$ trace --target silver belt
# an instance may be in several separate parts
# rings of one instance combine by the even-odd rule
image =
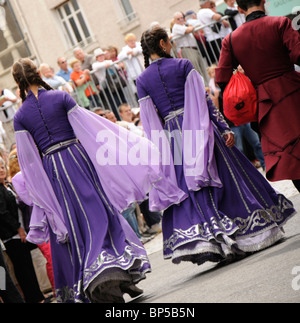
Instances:
[[[58,149],[69,146],[70,145],[76,143],[78,143],[78,139],[72,139],[67,141],[61,142],[59,143],[54,145],[47,149],[43,155],[45,156],[57,150]]]
[[[164,118],[165,122],[167,122],[176,117],[179,115],[183,114],[184,112],[184,108],[179,109],[174,111],[172,111]]]

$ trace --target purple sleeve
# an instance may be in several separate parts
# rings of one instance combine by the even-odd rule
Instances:
[[[184,64],[184,69],[186,79],[190,73],[193,69],[195,69],[192,63],[190,63],[192,62],[186,59],[183,60]]]
[[[77,106],[77,103],[69,93],[65,92],[64,93],[64,99],[63,97],[64,102],[64,106],[67,112],[68,112],[76,106]]]
[[[22,176],[18,176],[13,183],[17,189],[17,193],[21,187],[20,195],[25,196],[27,202],[34,205],[34,207],[30,223],[30,230],[27,238],[29,242],[36,243],[47,242],[49,238],[48,229],[48,225],[51,225],[52,231],[56,236],[58,243],[65,243],[68,238],[68,233],[64,221],[63,213],[59,204],[48,177],[43,167],[42,161],[38,150],[32,137],[29,132],[24,129],[22,129],[15,132],[16,141],[18,152],[18,159]],[[23,192],[25,187],[29,194]],[[18,126],[17,121],[15,126]]]
[[[69,120],[78,138],[92,161],[106,195],[111,203],[121,212],[126,209],[134,202],[140,202],[148,198],[147,193],[151,196],[152,192],[158,189],[162,192],[164,199],[157,204],[153,205],[152,211],[160,211],[171,204],[173,200],[178,200],[178,192],[175,192],[171,183],[163,182],[160,161],[160,153],[158,149],[154,144],[144,137],[139,136],[83,108],[77,107],[68,114]]]
[[[20,120],[19,114],[19,110],[15,115],[14,120],[14,128],[15,132],[18,131],[20,131],[25,130],[25,129],[22,124]]]
[[[136,82],[138,96],[140,100],[141,99],[147,96],[148,96],[148,94],[144,88],[143,89],[142,83],[139,77]]]
[[[218,171],[215,159],[214,150],[215,141],[212,118],[212,112],[208,104],[205,88],[202,78],[196,70],[192,70],[187,78],[185,85],[185,93],[184,116],[182,127],[182,134],[184,162],[184,173],[186,182],[189,189],[195,191],[207,186],[222,187],[221,181],[219,177]],[[195,151],[192,150],[191,147],[195,147]]]

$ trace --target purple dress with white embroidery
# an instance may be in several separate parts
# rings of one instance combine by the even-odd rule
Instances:
[[[20,167],[22,172],[12,180],[19,195],[24,198],[25,202],[33,205],[33,209],[28,240],[38,244],[50,239],[51,243],[57,302],[68,302],[113,301],[112,290],[120,287],[120,281],[124,287],[145,278],[145,274],[151,270],[145,249],[120,212],[133,202],[146,198],[152,184],[161,178],[154,168],[133,166],[114,166],[101,165],[97,152],[101,144],[97,136],[102,131],[114,138],[127,136],[128,131],[78,106],[69,94],[61,91],[47,91],[39,88],[38,101],[30,90],[27,97],[15,117],[14,122]],[[116,153],[116,147],[108,146],[108,154]],[[147,139],[141,138],[143,145],[152,145]],[[106,297],[109,291],[110,297]]]
[[[295,212],[292,203],[281,194],[277,194],[266,180],[236,147],[230,149],[226,147],[223,135],[230,130],[223,117],[207,95],[201,78],[188,60],[163,58],[153,62],[137,79],[137,87],[139,96],[141,120],[148,138],[157,139],[151,131],[163,130],[167,137],[171,139],[170,143],[175,173],[172,179],[185,194],[178,202],[166,208],[163,215],[163,252],[166,259],[171,258],[173,262],[190,261],[199,265],[207,261],[220,261],[237,254],[256,251],[270,246],[283,237],[282,226]],[[195,164],[195,174],[189,173],[187,164],[191,165],[188,155],[200,146],[201,163]],[[193,141],[183,140],[189,130],[202,131],[201,141],[193,148]],[[155,196],[150,197],[150,205],[154,204]],[[183,163],[174,160],[182,156]]]

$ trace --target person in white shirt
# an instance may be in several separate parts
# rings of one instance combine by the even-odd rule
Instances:
[[[105,108],[112,110],[120,121],[120,117],[118,111],[118,106],[123,102],[125,102],[125,98],[121,88],[117,89],[112,85],[113,74],[115,74],[120,67],[117,65],[113,66],[113,61],[106,59],[105,55],[108,53],[100,48],[98,48],[94,51],[94,55],[96,60],[92,65],[92,69],[94,73],[98,80],[100,88],[100,94],[101,100]]]
[[[190,25],[186,26],[184,14],[181,12],[176,12],[174,15],[174,20],[175,24],[174,24],[172,29],[173,39],[176,45],[177,52],[180,53],[182,58],[189,59],[192,63],[194,67],[202,76],[204,80],[205,84],[208,84],[209,79],[206,71],[207,65],[205,60],[200,54],[197,44],[197,42],[193,34],[194,30],[194,26]]]
[[[125,103],[119,106],[119,113],[121,117],[122,121],[118,123],[120,124],[119,125],[124,127],[128,129],[130,131],[140,136],[143,136],[144,133],[142,128],[135,125],[133,121],[133,113],[130,105]]]
[[[217,63],[219,58],[222,44],[222,35],[218,32],[213,31],[215,25],[211,25],[204,28],[205,35],[208,43],[207,49],[209,53],[210,59],[210,64]],[[221,21],[222,15],[216,12],[215,9],[216,6],[214,1],[208,0],[199,0],[200,5],[200,9],[197,14],[197,19],[200,21],[201,25],[205,25],[216,22]],[[223,20],[222,23],[225,28],[230,27],[229,21]]]
[[[240,13],[239,14],[237,3],[236,5],[235,0],[224,0],[227,5],[227,7],[224,12],[224,14],[230,16],[229,20],[232,30],[234,30],[244,23],[245,21],[245,15]]]
[[[11,145],[15,142],[15,139],[13,123],[13,119],[16,112],[15,103],[17,103],[17,98],[11,91],[7,89],[3,89],[3,91],[0,87],[0,120],[2,123],[3,128],[5,132],[4,140],[6,148],[9,149]]]
[[[128,78],[129,79],[135,82],[136,78],[143,72],[143,66],[139,59],[141,59],[142,55],[142,48],[140,42],[136,42],[136,37],[134,34],[130,33],[131,34],[127,34],[125,38],[126,46],[124,46],[118,56],[118,59],[121,60],[126,59],[125,64],[127,68]]]
[[[72,87],[69,83],[65,81],[65,79],[57,75],[55,75],[53,69],[47,64],[43,63],[39,66],[39,70],[41,74],[43,80],[47,83],[53,88],[59,90],[68,91],[66,92],[71,93],[73,92],[73,88]]]
[[[105,57],[105,53],[101,48],[97,48],[94,52],[94,53],[96,60],[92,65],[92,69],[94,72],[94,74],[98,79],[100,85],[100,89],[103,89],[107,87],[106,78],[106,69],[110,67],[113,63],[113,61],[111,60],[106,60]]]
[[[143,72],[144,68],[142,49],[140,42],[135,41],[137,40],[135,34],[130,33],[125,36],[126,46],[124,46],[118,56],[118,60],[124,60],[125,67],[127,72],[127,79],[129,83],[131,90],[134,94],[136,102],[138,102],[138,98],[136,90],[136,80],[139,75]]]

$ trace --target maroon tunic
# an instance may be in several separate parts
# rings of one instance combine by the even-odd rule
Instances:
[[[272,17],[264,16],[260,11],[247,16],[247,22],[234,31],[232,35],[232,44],[235,57],[245,71],[246,75],[250,78],[257,90],[258,95],[259,127],[261,134],[261,141],[266,163],[267,179],[274,181],[288,179],[295,180],[300,178],[300,73],[295,72],[294,64],[300,64],[300,37],[298,32],[292,28],[291,20],[284,17]],[[219,66],[216,71],[216,83],[228,83],[232,74],[232,60],[229,41],[229,35],[223,40]]]

